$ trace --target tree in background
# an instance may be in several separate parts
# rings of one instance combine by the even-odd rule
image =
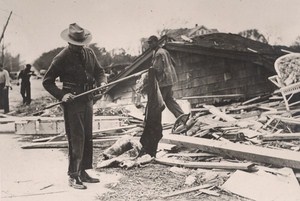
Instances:
[[[300,52],[300,36],[298,36],[290,47],[295,51],[298,52]]]
[[[21,62],[20,59],[20,55],[18,54],[17,56],[13,56],[8,52],[4,51],[4,49],[3,47],[1,54],[1,58],[0,62],[3,64],[5,70],[6,69],[8,71],[11,77],[11,78],[15,79],[17,75],[17,71],[18,73],[21,69],[21,67],[24,62]]]
[[[111,64],[115,65],[118,64],[127,64],[132,62],[136,57],[126,53],[125,49],[121,48],[117,49],[113,49],[110,53],[111,57],[112,55],[112,60]]]
[[[126,53],[124,49],[120,49],[123,51],[115,50],[111,52],[107,52],[105,48],[99,48],[96,43],[93,43],[88,46],[95,52],[96,56],[101,65],[101,66],[106,67],[112,65],[110,64],[130,63],[136,58]],[[43,53],[39,58],[34,61],[33,65],[38,71],[43,70],[47,70],[51,63],[53,59],[63,48],[62,46],[61,48],[57,48],[48,52]]]
[[[6,52],[4,55],[4,61],[3,59],[4,68],[9,72],[17,72],[19,71],[22,64],[22,62],[20,60],[20,56],[19,54],[16,56],[15,57],[10,54],[11,53]]]
[[[41,70],[47,70],[51,63],[53,58],[64,48],[62,47],[58,48],[57,48],[48,52],[42,54],[39,58],[34,61],[33,66],[34,66],[36,70],[40,71]]]
[[[250,39],[264,43],[268,44],[268,42],[264,35],[260,33],[257,29],[250,29],[237,33],[240,35],[246,38]]]
[[[99,48],[96,43],[92,43],[89,45],[89,49],[90,47],[94,52],[97,58],[100,63],[101,66],[107,66],[111,64],[112,60],[112,59],[111,55],[107,52],[105,48]]]

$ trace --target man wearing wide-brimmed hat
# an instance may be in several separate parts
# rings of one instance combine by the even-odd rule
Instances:
[[[93,178],[88,175],[86,170],[92,168],[93,152],[92,138],[93,108],[93,95],[89,94],[75,99],[73,97],[88,90],[92,89],[93,85],[102,86],[107,82],[103,68],[100,65],[92,49],[85,47],[92,39],[91,33],[74,22],[68,26],[70,27],[61,32],[61,37],[70,44],[62,50],[53,60],[43,80],[43,85],[48,92],[63,103],[65,125],[65,129],[69,144],[69,165],[68,169],[69,181],[69,185],[77,189],[86,189],[86,186],[82,182],[95,183],[99,182],[99,179]],[[58,88],[54,82],[58,76],[63,84],[62,89]]]

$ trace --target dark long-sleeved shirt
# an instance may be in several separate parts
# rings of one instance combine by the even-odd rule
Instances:
[[[21,78],[22,83],[26,83],[24,84],[30,83],[30,78],[33,74],[35,76],[34,72],[27,69],[23,69],[25,70],[21,70],[18,76],[19,81]]]
[[[107,80],[103,69],[100,65],[92,49],[84,47],[82,50],[82,55],[74,51],[68,46],[61,51],[53,60],[49,68],[44,77],[43,81],[43,85],[46,90],[52,95],[59,100],[63,99],[62,98],[67,92],[57,87],[55,83],[56,78],[60,77],[60,81],[67,83],[71,83],[79,85],[88,84],[95,80],[97,87],[103,82],[107,83]],[[84,59],[81,59],[83,55]]]
[[[174,84],[174,83],[178,81],[178,80],[175,69],[173,64],[172,59],[169,53],[166,49],[160,47],[154,54],[152,60],[152,65],[154,69],[155,69],[157,73],[157,77],[159,85],[159,87],[169,86]]]

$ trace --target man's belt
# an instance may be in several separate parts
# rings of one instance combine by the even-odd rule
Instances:
[[[87,91],[92,89],[94,87],[90,84],[86,83],[82,84],[67,82],[63,82],[63,88],[66,89],[82,89],[83,91]]]

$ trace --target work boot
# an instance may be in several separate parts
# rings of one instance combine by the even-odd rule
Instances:
[[[87,174],[88,173],[84,170],[82,170],[80,176],[80,178],[82,182],[93,183],[98,183],[101,181],[97,178],[93,178]]]
[[[76,177],[69,177],[69,186],[70,186],[76,189],[85,189],[87,188],[82,182],[78,176]]]

